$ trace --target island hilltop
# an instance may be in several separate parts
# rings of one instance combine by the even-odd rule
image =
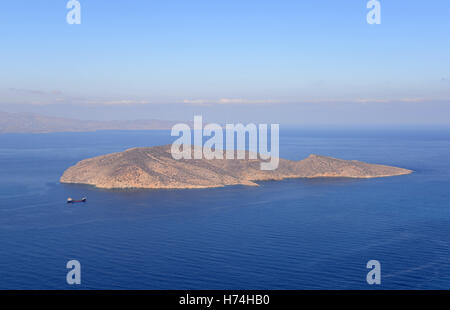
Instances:
[[[169,189],[222,187],[229,185],[245,185],[256,186],[256,181],[271,180],[279,180],[291,178],[345,177],[350,178],[371,178],[403,175],[412,173],[411,170],[381,165],[369,164],[353,160],[343,160],[311,154],[308,158],[298,161],[280,159],[278,169],[271,171],[260,171],[260,160],[216,159],[210,160],[202,159],[198,160],[190,159],[176,160],[172,158],[169,145],[146,148],[135,148],[120,152],[83,160],[66,170],[60,180],[63,183],[76,183],[93,185],[99,188],[113,189],[136,188],[156,189],[161,188]]]

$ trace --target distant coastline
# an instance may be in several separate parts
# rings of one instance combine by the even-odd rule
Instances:
[[[166,130],[171,128],[177,121],[156,120],[152,119],[130,120],[95,121],[93,120],[80,120],[68,118],[53,117],[32,113],[9,113],[0,111],[0,134],[5,133],[42,133],[65,132],[91,132],[101,130]]]

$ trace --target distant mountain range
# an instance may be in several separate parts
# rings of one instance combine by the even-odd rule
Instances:
[[[0,111],[0,133],[39,133],[62,132],[86,132],[102,130],[147,130],[170,129],[176,122],[170,121],[147,119],[125,121],[121,120],[105,121],[81,120],[67,118],[53,117],[30,113],[9,113]]]

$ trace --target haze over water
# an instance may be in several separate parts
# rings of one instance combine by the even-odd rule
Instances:
[[[28,134],[0,134],[0,289],[73,289],[66,282],[66,262],[72,259],[80,260],[82,268],[82,289],[408,289],[448,289],[450,285],[450,193],[450,130],[306,130],[281,128],[280,157],[299,161],[312,153],[402,167],[414,170],[412,175],[375,179],[300,179],[259,183],[259,187],[236,186],[216,189],[186,190],[100,190],[89,186],[59,184],[59,178],[65,169],[82,159],[138,146],[151,146],[171,143],[173,139],[168,131]],[[382,285],[374,288],[366,283],[366,263],[373,259],[381,261]],[[87,196],[87,204],[66,205],[69,196],[75,199]]]

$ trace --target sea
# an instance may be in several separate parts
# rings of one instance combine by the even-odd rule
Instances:
[[[258,187],[234,186],[211,189],[165,190],[104,190],[85,185],[60,184],[59,179],[65,169],[86,158],[141,146],[153,146],[172,143],[174,139],[168,131],[104,131],[85,133],[0,134],[0,289],[138,289],[287,289],[291,290],[316,289],[450,289],[450,128],[370,128],[364,129],[280,128],[280,156],[292,160],[300,160],[312,153],[340,158],[397,166],[414,170],[412,175],[372,179],[296,179],[260,182]],[[66,280],[69,260],[78,260],[81,266],[81,285],[69,285]],[[377,260],[380,264],[380,284],[369,284],[367,262]],[[77,199],[86,196],[88,202],[70,205],[66,203],[68,196]]]

